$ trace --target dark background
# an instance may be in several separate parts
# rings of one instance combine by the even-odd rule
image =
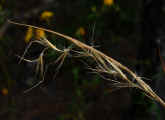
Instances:
[[[46,73],[45,78],[45,82],[40,86],[33,89],[29,92],[25,94],[23,92],[41,80],[35,76],[35,64],[25,62],[19,63],[19,58],[15,55],[22,55],[27,45],[24,40],[27,30],[26,28],[11,24],[6,21],[9,19],[21,23],[31,24],[37,26],[45,27],[76,38],[89,45],[99,46],[98,49],[127,66],[139,75],[150,79],[152,80],[145,80],[154,90],[160,96],[165,100],[165,87],[164,74],[159,58],[158,49],[160,49],[160,53],[162,57],[165,56],[164,38],[165,28],[164,24],[165,18],[165,2],[162,0],[114,0],[112,5],[106,5],[103,0],[27,0],[0,0],[0,119],[5,120],[163,120],[165,119],[163,115],[165,110],[157,103],[149,99],[137,89],[132,89],[128,88],[119,90],[114,92],[110,92],[111,90],[110,84],[97,76],[90,73],[86,68],[79,60],[67,58],[55,78],[54,77],[56,65],[51,66]],[[42,48],[40,45],[33,45],[31,48],[27,57],[34,58],[41,52]],[[52,17],[47,20],[40,19],[41,14],[45,11],[48,11],[54,14]],[[48,37],[51,42],[57,40],[59,44],[64,45],[63,39],[47,34]],[[56,59],[56,53],[48,53],[45,57],[47,63]],[[80,27],[85,30],[85,34],[76,34]]]

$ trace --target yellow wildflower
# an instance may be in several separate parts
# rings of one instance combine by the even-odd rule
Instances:
[[[96,6],[92,6],[91,9],[92,12],[96,12]]]
[[[85,29],[82,27],[80,27],[76,32],[77,36],[78,35],[84,36],[85,34]]]
[[[7,88],[3,88],[1,91],[1,92],[4,96],[7,95],[8,95],[8,89]]]
[[[36,37],[35,35],[36,39],[38,39],[46,37],[44,30],[40,29],[36,29]]]
[[[24,39],[26,43],[28,43],[32,37],[33,35],[33,28],[32,27],[28,27],[28,29],[25,36],[25,39]]]
[[[42,20],[46,20],[47,21],[55,14],[52,12],[48,11],[44,11],[43,13],[42,11],[40,18]]]
[[[111,6],[114,2],[114,0],[104,0],[104,5],[109,6]]]

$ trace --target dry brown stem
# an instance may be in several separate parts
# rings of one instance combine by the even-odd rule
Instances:
[[[126,82],[117,82],[114,84],[117,87],[123,88],[124,87],[134,87],[138,88],[144,92],[146,96],[158,102],[163,106],[165,107],[165,102],[152,90],[150,86],[143,81],[142,78],[130,70],[130,69],[123,65],[119,62],[99,51],[91,46],[89,46],[73,38],[63,34],[50,30],[43,28],[25,24],[18,23],[11,21],[9,21],[10,23],[15,24],[20,26],[31,27],[37,29],[41,29],[45,31],[56,35],[66,39],[67,40],[74,44],[75,44],[75,46],[80,48],[82,50],[77,52],[81,57],[83,53],[86,56],[90,57],[95,61],[97,66],[95,69],[90,69],[97,73],[107,73],[111,75],[115,74],[123,80]],[[62,59],[60,58],[58,58],[62,60],[62,64],[67,54],[65,54],[65,50],[60,50],[54,45],[45,38],[41,41],[40,41],[41,43],[46,44],[46,46],[58,52],[62,52]],[[128,75],[132,77],[131,78],[129,77],[128,76]],[[135,82],[133,81],[134,79],[135,81]],[[102,77],[104,77],[103,75]]]

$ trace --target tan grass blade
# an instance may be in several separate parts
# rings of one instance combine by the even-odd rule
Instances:
[[[97,50],[91,46],[89,46],[73,38],[63,34],[50,30],[43,28],[38,27],[30,25],[18,23],[11,21],[9,21],[10,23],[22,26],[30,27],[38,29],[41,29],[50,33],[54,34],[63,38],[64,38],[72,43],[74,43],[77,47],[81,48],[84,52],[90,54],[94,60],[98,62],[102,66],[107,69],[109,67],[105,64],[109,63],[115,71],[119,73],[123,80],[127,81],[130,86],[132,87],[136,87],[142,90],[148,97],[153,99],[160,103],[161,105],[165,107],[165,102],[151,89],[149,85],[148,85],[138,76],[128,68],[112,58],[106,55],[100,51]],[[132,79],[136,80],[137,84],[134,83],[130,80],[129,79],[125,73],[122,72],[124,71],[128,73],[126,74],[130,74],[132,77]],[[50,46],[52,49],[54,45],[52,44]],[[120,86],[123,87],[130,87],[126,85],[124,86]],[[48,43],[49,45],[49,42]]]

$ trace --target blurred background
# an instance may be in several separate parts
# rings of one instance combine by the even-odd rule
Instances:
[[[45,74],[45,81],[39,86],[26,93],[23,92],[32,87],[41,80],[35,73],[36,63],[28,63],[23,61],[19,63],[18,55],[21,56],[24,52],[31,39],[36,39],[32,29],[11,24],[7,22],[8,19],[16,22],[29,24],[46,28],[71,36],[89,45],[95,46],[99,50],[117,60],[128,67],[140,76],[144,77],[144,81],[150,85],[159,96],[165,100],[165,74],[163,69],[165,69],[163,57],[165,56],[165,35],[165,27],[164,23],[165,19],[165,2],[162,0],[27,0],[0,0],[0,119],[3,120],[147,120],[165,120],[164,109],[160,105],[146,97],[141,91],[136,89],[126,88],[113,92],[108,81],[103,80],[96,75],[92,74],[80,60],[68,58],[64,61],[63,65],[59,70],[57,75],[56,69],[57,65],[53,65],[48,68]],[[33,44],[29,50],[25,57],[29,59],[34,59],[43,51],[43,46],[38,44]],[[39,33],[45,36],[53,43],[58,43],[60,47],[66,47],[67,43],[63,39],[51,34],[45,33],[43,31]],[[45,65],[56,60],[57,53],[50,51],[45,55]]]

